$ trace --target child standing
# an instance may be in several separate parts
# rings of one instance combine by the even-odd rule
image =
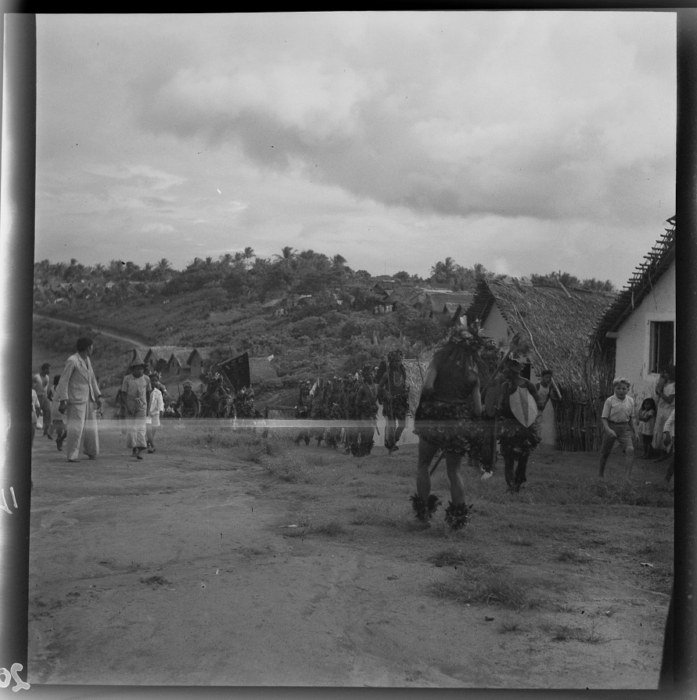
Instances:
[[[146,422],[146,434],[147,450],[149,454],[155,452],[155,446],[154,439],[160,424],[160,418],[164,411],[164,400],[162,391],[163,387],[155,378],[151,377],[153,381],[153,388],[150,396],[150,400]]]
[[[642,403],[638,415],[638,432],[641,438],[643,449],[643,458],[647,459],[651,457],[652,451],[652,444],[657,410],[655,401],[651,398],[646,398]]]
[[[58,451],[62,450],[63,443],[67,435],[67,428],[64,419],[64,414],[60,412],[59,407],[60,402],[57,398],[56,388],[60,380],[60,374],[56,374],[53,380],[53,390],[51,393],[51,405],[50,418],[56,439],[56,444]]]
[[[635,434],[633,422],[634,412],[634,399],[628,395],[630,384],[626,378],[618,377],[613,382],[614,393],[605,401],[601,416],[604,431],[602,443],[599,470],[599,477],[604,479],[605,466],[616,440],[619,443],[625,456],[625,477],[630,478],[634,461],[634,442]]]

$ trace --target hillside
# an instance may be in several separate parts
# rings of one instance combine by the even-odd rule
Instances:
[[[72,352],[77,334],[88,334],[96,338],[95,363],[102,371],[101,381],[107,386],[116,386],[123,375],[133,343],[118,341],[97,332],[96,328],[108,328],[128,336],[142,337],[142,347],[168,345],[206,349],[208,364],[246,352],[252,357],[273,357],[273,365],[279,380],[255,385],[255,391],[273,404],[293,403],[298,382],[304,379],[355,371],[366,363],[378,364],[390,348],[401,347],[407,357],[415,357],[443,336],[444,330],[437,318],[429,318],[430,309],[404,306],[388,313],[375,314],[373,309],[359,308],[325,293],[309,296],[279,313],[276,306],[246,301],[242,303],[221,299],[218,289],[207,288],[168,297],[161,295],[139,299],[137,303],[107,304],[100,300],[80,299],[69,304],[37,304],[34,325],[35,365],[49,352],[51,358]],[[66,326],[51,319],[78,323],[79,327]]]
[[[76,336],[87,333],[97,339],[95,356],[104,386],[116,386],[122,377],[135,342],[145,348],[156,346],[178,346],[184,349],[205,351],[203,370],[219,361],[248,351],[251,358],[272,358],[277,380],[254,388],[264,391],[293,390],[302,379],[353,372],[367,363],[377,365],[390,348],[400,347],[406,357],[416,358],[444,336],[443,321],[469,306],[479,279],[495,277],[479,264],[466,269],[450,258],[434,263],[431,277],[425,280],[405,272],[375,277],[363,270],[353,271],[339,254],[331,258],[310,250],[298,252],[288,246],[270,260],[256,256],[251,248],[213,260],[197,258],[182,271],[173,270],[165,258],[155,266],[114,260],[108,265],[85,266],[73,259],[70,264],[41,261],[34,265],[34,312],[41,315],[34,323],[35,364],[42,361],[39,354],[61,356],[73,351]],[[535,277],[539,280],[595,288],[609,285],[595,280],[579,280],[565,272]],[[49,319],[72,322],[79,327],[66,327]],[[116,340],[98,329],[122,336]]]

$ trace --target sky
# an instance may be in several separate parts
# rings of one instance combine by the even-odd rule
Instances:
[[[675,211],[676,69],[676,22],[674,13],[629,11],[357,12],[312,13],[39,15],[37,19],[37,173],[35,258],[91,264],[130,259],[140,265],[166,258],[178,270],[195,260],[252,248],[259,257],[271,258],[285,247],[343,256],[351,268],[377,275],[404,271],[427,278],[436,262],[449,257],[466,268],[479,263],[492,272],[518,277],[563,270],[583,279],[592,277],[623,286]]]

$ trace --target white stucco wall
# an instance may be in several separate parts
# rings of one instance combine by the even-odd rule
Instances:
[[[639,402],[648,396],[653,397],[655,384],[660,375],[648,372],[650,357],[650,322],[655,321],[671,321],[675,324],[676,310],[675,262],[658,280],[650,293],[643,299],[641,303],[619,328],[616,344],[615,376],[626,376],[631,382],[630,392]],[[675,356],[675,337],[674,339],[674,358]]]
[[[502,343],[507,347],[513,334],[498,307],[495,303],[485,320],[484,319],[481,331],[483,334],[494,340],[497,344]],[[543,444],[555,446],[556,440],[556,428],[553,405],[551,401],[547,403],[542,415],[542,421],[540,427],[541,440]],[[532,370],[531,375],[531,380],[534,384],[540,379]]]

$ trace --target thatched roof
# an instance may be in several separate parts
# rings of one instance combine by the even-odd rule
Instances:
[[[191,351],[186,349],[181,350],[176,350],[171,353],[169,362],[170,366],[174,360],[181,368],[187,367]]]
[[[173,352],[187,352],[186,348],[179,346],[168,345],[166,346],[150,346],[145,355],[145,362],[164,360],[168,362],[171,357]]]
[[[463,312],[471,305],[474,295],[472,291],[463,291],[433,290],[423,289],[424,292],[430,305],[431,311],[435,313],[441,313],[444,309],[453,313],[459,305]]]
[[[198,347],[191,350],[187,359],[187,365],[191,365],[193,361],[196,354],[200,357],[202,362],[208,359],[215,348],[211,347]]]
[[[651,291],[658,280],[667,270],[675,260],[676,248],[675,216],[667,220],[670,227],[666,229],[647,254],[643,256],[643,261],[635,269],[631,277],[615,300],[602,316],[593,331],[591,340],[596,348],[604,346],[607,333],[616,331],[642,301]]]
[[[552,369],[556,381],[560,388],[579,398],[585,396],[588,378],[589,337],[598,320],[614,299],[614,295],[609,293],[566,288],[561,286],[534,285],[510,279],[500,281],[481,280],[476,289],[474,299],[467,312],[468,321],[472,323],[476,318],[484,322],[495,303],[507,323],[511,332],[532,343],[531,357],[534,368],[538,373],[544,366]]]

